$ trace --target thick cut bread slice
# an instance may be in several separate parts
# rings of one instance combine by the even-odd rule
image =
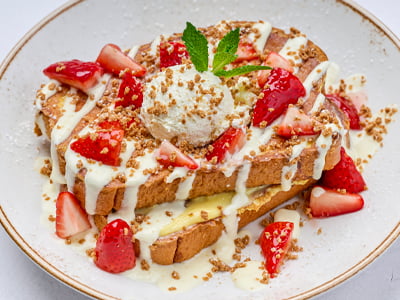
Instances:
[[[221,217],[194,225],[184,230],[160,238],[150,246],[151,256],[153,262],[163,265],[167,265],[189,259],[198,253],[203,249],[215,243],[221,235],[224,227]],[[238,226],[239,229],[243,227],[263,215],[267,212],[286,201],[310,186],[316,181],[311,179],[300,183],[293,185],[289,191],[282,191],[279,186],[275,186],[267,188],[264,194],[258,197],[249,205],[238,210],[239,221]]]
[[[253,159],[246,186],[251,187],[281,183],[283,167],[288,165],[290,154],[283,139],[275,137],[269,143],[271,149],[265,151]],[[182,179],[178,178],[168,183],[166,179],[172,171],[166,169],[155,172],[139,189],[136,208],[147,207],[162,203],[174,201],[180,183]],[[240,166],[228,178],[219,168],[197,170],[196,175],[189,193],[189,198],[234,190]],[[116,177],[105,186],[98,195],[95,214],[107,216],[111,211],[120,209],[125,193],[125,183]],[[65,87],[43,103],[39,116],[43,121],[47,136],[51,136],[51,132],[57,121],[63,114],[61,104],[68,91]],[[298,66],[297,76],[303,81],[318,64],[327,60],[325,53],[309,40],[302,52],[305,54],[302,64]],[[69,143],[85,126],[97,118],[101,110],[101,106],[95,106],[90,112],[83,117],[75,127],[70,136],[63,142],[57,145],[58,160],[61,173],[65,174],[65,153]],[[319,154],[318,150],[312,143],[302,152],[297,162],[297,171],[292,180],[304,180],[313,176],[313,165]],[[266,54],[272,51],[278,52],[293,33],[288,34],[274,27],[265,45],[264,53]],[[324,170],[332,168],[338,162],[341,136],[337,135],[333,137],[333,142],[325,158]],[[72,190],[85,208],[85,179],[86,169],[82,168],[76,175],[75,182]],[[309,97],[304,104],[305,109],[312,106],[317,96],[321,91],[323,80],[314,83]],[[79,92],[76,97],[79,104],[76,108],[77,112],[88,97]],[[140,62],[144,59],[140,54],[144,51],[139,51],[135,58]],[[149,49],[149,45],[141,46],[141,50]],[[111,82],[108,87],[113,88]]]

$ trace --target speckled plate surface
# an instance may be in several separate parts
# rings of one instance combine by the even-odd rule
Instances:
[[[1,130],[0,137],[2,146],[0,181],[2,196],[0,200],[0,221],[10,235],[26,254],[49,273],[70,286],[90,296],[107,299],[153,299],[157,297],[180,299],[187,299],[188,293],[175,295],[162,292],[151,284],[136,282],[122,276],[108,274],[96,269],[89,259],[74,252],[57,239],[52,231],[40,223],[41,207],[41,187],[43,180],[32,167],[41,143],[33,134],[33,121],[34,111],[32,105],[36,90],[45,79],[41,72],[44,67],[55,61],[77,58],[84,60],[93,60],[104,43],[113,42],[125,48],[152,40],[157,34],[182,31],[187,20],[199,26],[213,24],[222,19],[253,20],[269,20],[274,26],[286,29],[294,25],[327,52],[331,60],[340,64],[344,76],[357,72],[366,74],[368,81],[367,88],[370,106],[375,111],[389,104],[399,102],[397,90],[400,60],[400,42],[385,26],[352,3],[337,1],[284,1],[280,0],[264,1],[258,0],[249,2],[232,0],[186,1],[125,1],[89,0],[71,2],[52,14],[30,31],[14,49],[0,67],[0,98],[3,108],[0,113]],[[390,128],[385,145],[367,166],[364,175],[370,189],[363,194],[366,202],[365,208],[360,212],[333,218],[307,221],[301,233],[300,244],[304,249],[298,260],[287,262],[279,277],[271,281],[264,290],[252,293],[234,288],[229,276],[218,276],[189,293],[200,297],[224,299],[304,299],[320,293],[349,278],[368,264],[386,249],[400,233],[400,203],[396,194],[397,177],[400,172],[400,151],[399,122],[395,122]],[[316,234],[320,227],[323,233]]]

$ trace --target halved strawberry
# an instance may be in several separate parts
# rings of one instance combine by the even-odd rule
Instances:
[[[361,195],[352,193],[343,193],[336,190],[331,189],[320,186],[316,186],[311,190],[310,201],[311,214],[315,217],[325,217],[334,216],[342,214],[354,212],[360,210],[364,205],[364,201]]]
[[[71,86],[86,92],[97,83],[104,72],[103,68],[99,64],[92,62],[85,62],[78,60],[67,61],[59,62],[52,64],[43,70],[44,74],[51,79],[54,79],[60,82]]]
[[[294,135],[302,136],[307,135],[312,135],[317,133],[315,129],[315,121],[313,119],[298,108],[294,106],[289,106],[283,119],[281,123],[277,129],[277,133],[282,136],[286,137],[290,137]]]
[[[106,44],[102,49],[99,55],[96,60],[106,71],[119,75],[121,71],[125,71],[127,69],[135,76],[139,77],[144,75],[146,72],[146,68],[132,59],[123,52],[121,50],[117,45],[111,44]]]
[[[236,54],[238,56],[234,62],[236,63],[244,61],[250,61],[258,58],[260,56],[259,55],[254,47],[255,46],[251,43],[246,41],[240,41],[238,45],[238,48]]]
[[[184,44],[179,42],[165,42],[160,44],[160,68],[165,68],[176,65],[182,64],[182,59],[187,57],[188,59],[189,55]]]
[[[87,230],[91,228],[87,213],[80,205],[79,201],[77,199],[72,193],[68,192],[61,192],[58,196],[56,203],[56,233],[58,237],[65,239]]]
[[[253,126],[259,126],[263,123],[268,126],[285,111],[289,105],[297,103],[298,99],[305,95],[305,90],[301,81],[294,75],[285,69],[279,68],[273,68],[269,76],[266,83],[268,87],[262,91],[263,97],[257,100],[253,113]]]
[[[291,222],[274,222],[265,227],[259,238],[259,243],[261,247],[263,254],[265,258],[265,267],[268,272],[272,278],[276,276],[287,252],[289,248],[291,243],[291,239],[294,228],[294,224]]]
[[[97,130],[95,133],[79,138],[75,141],[71,143],[71,149],[76,152],[87,158],[96,160],[110,166],[119,166],[120,162],[119,156],[121,151],[121,145],[124,134],[124,132],[121,128],[121,125],[111,125],[114,123],[108,122],[107,125],[103,124],[104,125],[99,124],[100,127],[105,127],[100,130]]]
[[[222,162],[225,157],[227,153],[233,154],[234,153],[242,148],[244,144],[246,139],[244,130],[241,128],[230,127],[220,136],[212,143],[211,148],[212,150],[207,153],[206,159],[210,161],[215,157],[217,158],[217,163]]]
[[[345,149],[342,147],[340,151],[340,160],[333,169],[325,171],[324,172],[320,180],[320,184],[326,187],[334,189],[344,189],[350,193],[358,193],[364,191],[366,188],[366,184],[362,176],[355,166],[354,162],[351,157],[347,155]]]
[[[286,70],[292,73],[294,72],[294,68],[288,60],[277,53],[275,52],[270,52],[266,58],[262,65],[269,66],[273,68],[281,68]],[[271,71],[272,70],[260,70],[257,75],[258,85],[262,88],[264,87],[269,75]]]
[[[94,264],[103,270],[112,273],[119,273],[134,268],[136,264],[136,259],[133,240],[133,233],[131,227],[126,222],[121,219],[116,219],[105,226],[100,233],[96,243]]]
[[[116,107],[120,106],[127,107],[132,105],[136,108],[140,108],[142,106],[143,98],[143,86],[141,82],[133,76],[131,72],[125,72],[122,76],[122,80],[119,89],[118,93],[118,97],[122,99],[122,100],[116,102],[115,105]]]
[[[172,166],[173,167],[185,167],[189,169],[196,169],[200,166],[190,157],[181,152],[180,150],[168,141],[164,140],[161,144],[156,155],[156,160],[161,164],[166,167]]]
[[[329,94],[331,95],[326,95],[326,98],[330,100],[332,102],[338,107],[346,114],[349,119],[350,125],[350,129],[354,129],[357,130],[361,129],[360,120],[357,109],[351,101],[337,94]]]

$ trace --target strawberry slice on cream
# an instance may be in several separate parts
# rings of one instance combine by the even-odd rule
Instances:
[[[266,58],[262,65],[269,66],[273,68],[281,68],[286,70],[292,73],[294,72],[294,69],[291,63],[285,58],[279,54],[275,52],[270,52]],[[267,81],[270,74],[271,70],[259,70],[257,76],[258,85],[262,88],[264,87]]]
[[[289,106],[283,119],[281,123],[278,127],[277,132],[280,136],[286,137],[288,138],[295,135],[301,136],[308,135],[315,135],[318,131],[315,126],[316,125],[316,121],[312,119],[309,115],[306,114],[298,108],[294,106]]]
[[[78,60],[67,61],[59,62],[52,64],[43,70],[44,74],[51,79],[53,79],[76,88],[86,93],[87,93],[89,89],[96,85],[104,72],[103,68],[99,64],[92,62],[85,62]]]
[[[156,155],[156,160],[162,165],[166,167],[172,166],[173,167],[185,167],[192,170],[196,169],[200,166],[192,158],[184,154],[182,151],[166,140],[164,140],[161,145]]]
[[[106,44],[102,49],[99,55],[95,61],[100,64],[106,71],[114,74],[119,75],[121,71],[129,70],[135,76],[140,77],[146,74],[147,71],[145,67],[140,64],[136,62],[122,51],[117,45],[111,44]]]
[[[242,148],[246,140],[245,131],[241,128],[230,127],[215,141],[212,144],[210,148],[211,150],[207,153],[206,158],[207,160],[211,161],[216,157],[216,163],[222,162],[228,153],[232,155],[233,154]]]

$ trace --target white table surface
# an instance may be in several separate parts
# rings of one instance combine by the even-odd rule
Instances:
[[[0,225],[0,300],[7,299],[54,299],[61,300],[72,299],[83,300],[88,298],[71,289],[47,274],[34,264],[13,242]],[[370,300],[377,299],[400,299],[400,239],[398,239],[388,250],[371,264],[351,279],[314,299],[320,299],[332,300],[339,299],[343,300],[358,299]],[[65,0],[40,0],[36,1],[26,0],[14,0],[10,1],[0,0],[0,61],[2,61],[11,49],[22,37],[26,32],[43,18],[65,2]],[[400,37],[400,0],[357,0],[358,3],[383,21],[396,35]]]

